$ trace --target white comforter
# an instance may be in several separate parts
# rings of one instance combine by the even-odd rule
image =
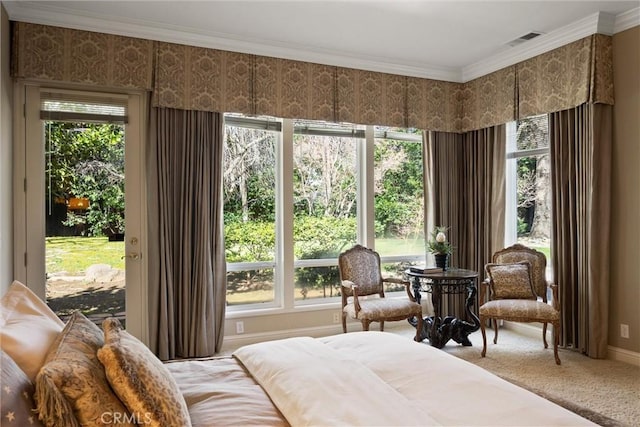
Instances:
[[[563,426],[594,425],[587,420],[530,392],[505,381],[481,368],[431,347],[393,334],[370,331],[345,334],[318,339],[304,337],[254,344],[238,349],[234,354],[266,391],[274,403],[292,426],[333,426],[340,425],[357,426],[449,425],[524,426]]]

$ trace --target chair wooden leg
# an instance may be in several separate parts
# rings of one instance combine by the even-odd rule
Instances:
[[[498,319],[492,319],[494,327],[494,341],[493,339],[494,344],[497,344],[498,334],[499,327],[499,323]]]
[[[557,365],[561,365],[561,362],[558,354],[558,350],[560,331],[560,324],[561,323],[557,322],[553,324],[553,330],[554,350],[554,354],[555,360]]]
[[[486,341],[486,332],[485,327],[486,319],[481,316],[480,317],[480,325],[483,341],[483,348],[481,354],[482,357],[485,357],[486,355],[487,342]]]
[[[543,341],[545,350],[547,347],[548,349],[548,345],[546,337],[547,327],[547,322],[544,322],[543,325]]]
[[[342,321],[343,333],[347,333],[346,318],[346,312],[345,314],[343,310],[342,315]]]
[[[416,316],[417,320],[416,329],[416,334],[414,339],[417,343],[422,341],[422,337],[423,323],[423,319],[421,315],[420,316]]]
[[[380,331],[384,331],[384,321],[380,321]]]

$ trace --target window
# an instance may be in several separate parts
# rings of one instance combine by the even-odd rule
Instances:
[[[541,115],[510,123],[507,130],[507,156],[506,178],[507,208],[505,242],[507,246],[517,242],[545,253],[550,265],[551,212],[551,173],[549,153],[548,115]],[[548,264],[548,276],[551,269]]]
[[[276,121],[270,122],[258,119],[252,120],[227,115],[225,128],[224,165],[224,216],[225,250],[228,268],[227,287],[227,305],[233,305],[276,302],[275,285],[275,241],[276,237],[275,206],[276,146],[281,138],[280,123]]]
[[[392,128],[377,126],[375,130],[374,169],[374,194],[375,248],[380,253],[382,260],[383,275],[390,277],[402,277],[404,271],[411,262],[425,260],[424,216],[423,164],[421,131],[413,129]]]
[[[293,153],[294,241],[294,254],[296,263],[295,276],[295,300],[305,300],[330,297],[339,295],[339,273],[335,261],[341,252],[357,242],[357,160],[358,144],[362,144],[364,132],[356,126],[322,122],[294,121]]]
[[[339,254],[357,242],[377,249],[381,255],[385,275],[400,276],[409,263],[424,262],[422,163],[421,134],[414,131],[347,124],[268,118],[254,118],[226,114],[224,179],[225,193],[225,244],[228,274],[227,301],[231,311],[265,308],[291,308],[323,303],[338,303],[340,295],[337,259]]]

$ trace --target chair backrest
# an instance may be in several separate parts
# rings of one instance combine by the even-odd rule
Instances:
[[[380,264],[380,258],[378,253],[361,245],[355,245],[354,247],[340,254],[338,259],[339,265],[340,279],[351,281],[358,286],[358,295],[365,295],[378,294],[383,295],[383,285]],[[350,289],[342,287],[343,295],[352,296],[353,292]]]
[[[542,298],[543,302],[547,302],[546,258],[545,254],[539,251],[532,249],[520,244],[516,244],[496,252],[493,256],[493,263],[513,263],[523,261],[528,261],[531,265],[532,269],[533,289],[537,296]]]

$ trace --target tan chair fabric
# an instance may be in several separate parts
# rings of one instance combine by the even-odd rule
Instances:
[[[342,305],[342,319],[343,331],[347,333],[346,320],[347,316],[361,321],[363,330],[368,331],[370,323],[374,321],[380,321],[380,330],[384,331],[384,321],[395,321],[407,319],[416,316],[417,321],[416,336],[415,340],[420,342],[420,332],[422,328],[422,309],[410,292],[408,281],[395,278],[382,278],[379,253],[360,245],[355,246],[339,255],[339,267],[341,283]],[[404,285],[409,299],[386,298],[384,292],[384,282]]]
[[[543,253],[518,244],[494,253],[492,263],[486,265],[487,278],[481,285],[480,300],[482,304],[479,309],[479,313],[483,343],[482,357],[485,357],[487,347],[485,325],[488,320],[493,320],[495,334],[493,343],[497,345],[498,329],[498,319],[519,322],[543,322],[543,337],[544,347],[547,348],[546,332],[548,323],[553,324],[554,348],[554,355],[557,365],[561,363],[558,354],[558,348],[560,329],[560,311],[558,301],[557,285],[548,284],[545,277],[546,258]],[[532,300],[530,292],[512,292],[515,287],[523,288],[530,286],[536,298]],[[552,288],[553,296],[553,306],[547,303],[547,288]],[[518,282],[517,286],[508,280],[507,271],[513,271],[513,281]],[[527,274],[523,274],[523,267],[527,269]],[[505,298],[506,292],[511,294],[509,298]],[[530,283],[523,284],[528,278]],[[488,301],[486,297],[489,288]]]

